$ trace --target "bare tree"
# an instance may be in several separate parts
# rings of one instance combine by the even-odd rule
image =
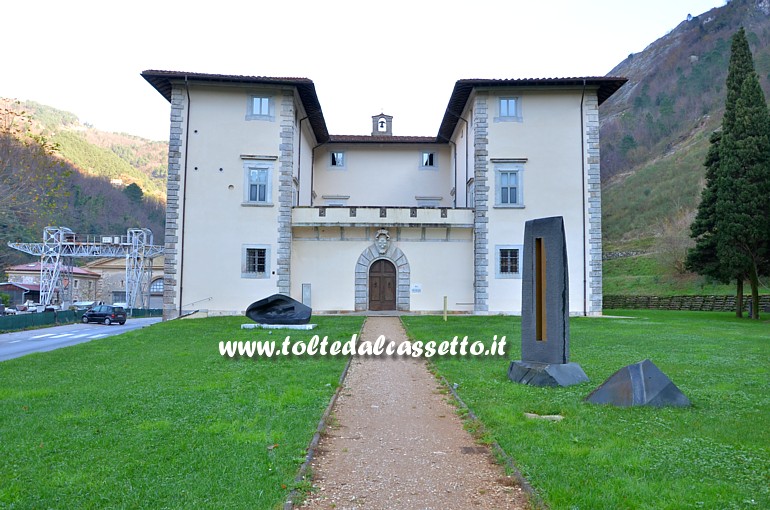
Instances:
[[[22,109],[19,102],[4,100],[0,102],[0,243],[4,244],[13,240],[14,234],[20,231],[22,226],[33,219],[40,219],[53,212],[56,206],[56,197],[63,193],[62,188],[67,172],[55,155],[58,148],[42,135],[34,131],[31,116]]]
[[[56,185],[60,182],[57,162],[52,156],[57,152],[57,147],[43,136],[33,131],[31,117],[24,111],[20,109],[20,103],[3,101],[0,105],[0,210],[19,210],[34,204],[40,204],[52,192],[58,191]]]
[[[685,209],[680,207],[672,218],[667,218],[661,223],[656,241],[656,251],[658,260],[663,267],[677,275],[687,274],[686,263],[688,251],[694,244],[689,234],[689,227],[695,216],[695,210]]]

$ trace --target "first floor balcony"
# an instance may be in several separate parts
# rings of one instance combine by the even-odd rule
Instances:
[[[317,207],[293,207],[292,212],[292,227],[318,227],[325,226],[358,227],[449,227],[472,228],[474,223],[474,209],[465,208],[417,207],[345,206],[321,206]]]

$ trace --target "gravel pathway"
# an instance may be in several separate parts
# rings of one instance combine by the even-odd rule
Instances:
[[[354,358],[334,410],[334,418],[321,441],[312,465],[314,491],[300,507],[303,509],[366,510],[371,509],[406,510],[523,509],[527,507],[525,494],[493,459],[487,448],[476,444],[449,403],[441,386],[427,369],[424,360],[383,356]],[[367,317],[360,340],[374,341],[381,335],[398,343],[407,338],[398,317]]]

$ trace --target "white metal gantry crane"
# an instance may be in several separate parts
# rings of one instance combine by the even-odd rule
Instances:
[[[42,243],[7,243],[10,247],[41,258],[40,295],[40,305],[49,305],[58,289],[63,304],[68,305],[72,303],[72,258],[78,257],[91,258],[126,258],[126,301],[129,311],[133,308],[146,308],[149,304],[149,291],[153,258],[163,254],[165,248],[153,244],[153,235],[150,229],[142,228],[128,229],[125,236],[77,234],[67,227],[49,227],[44,228]]]

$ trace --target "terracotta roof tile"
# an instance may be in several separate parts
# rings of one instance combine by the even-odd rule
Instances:
[[[5,271],[18,272],[40,272],[41,268],[41,262],[34,262],[36,263],[22,264],[12,266]],[[73,275],[100,277],[100,274],[98,273],[83,269],[79,267],[73,267],[72,270]]]
[[[439,143],[435,137],[417,136],[403,136],[381,135],[330,135],[329,140],[330,143],[393,143],[420,144],[424,144]]]

